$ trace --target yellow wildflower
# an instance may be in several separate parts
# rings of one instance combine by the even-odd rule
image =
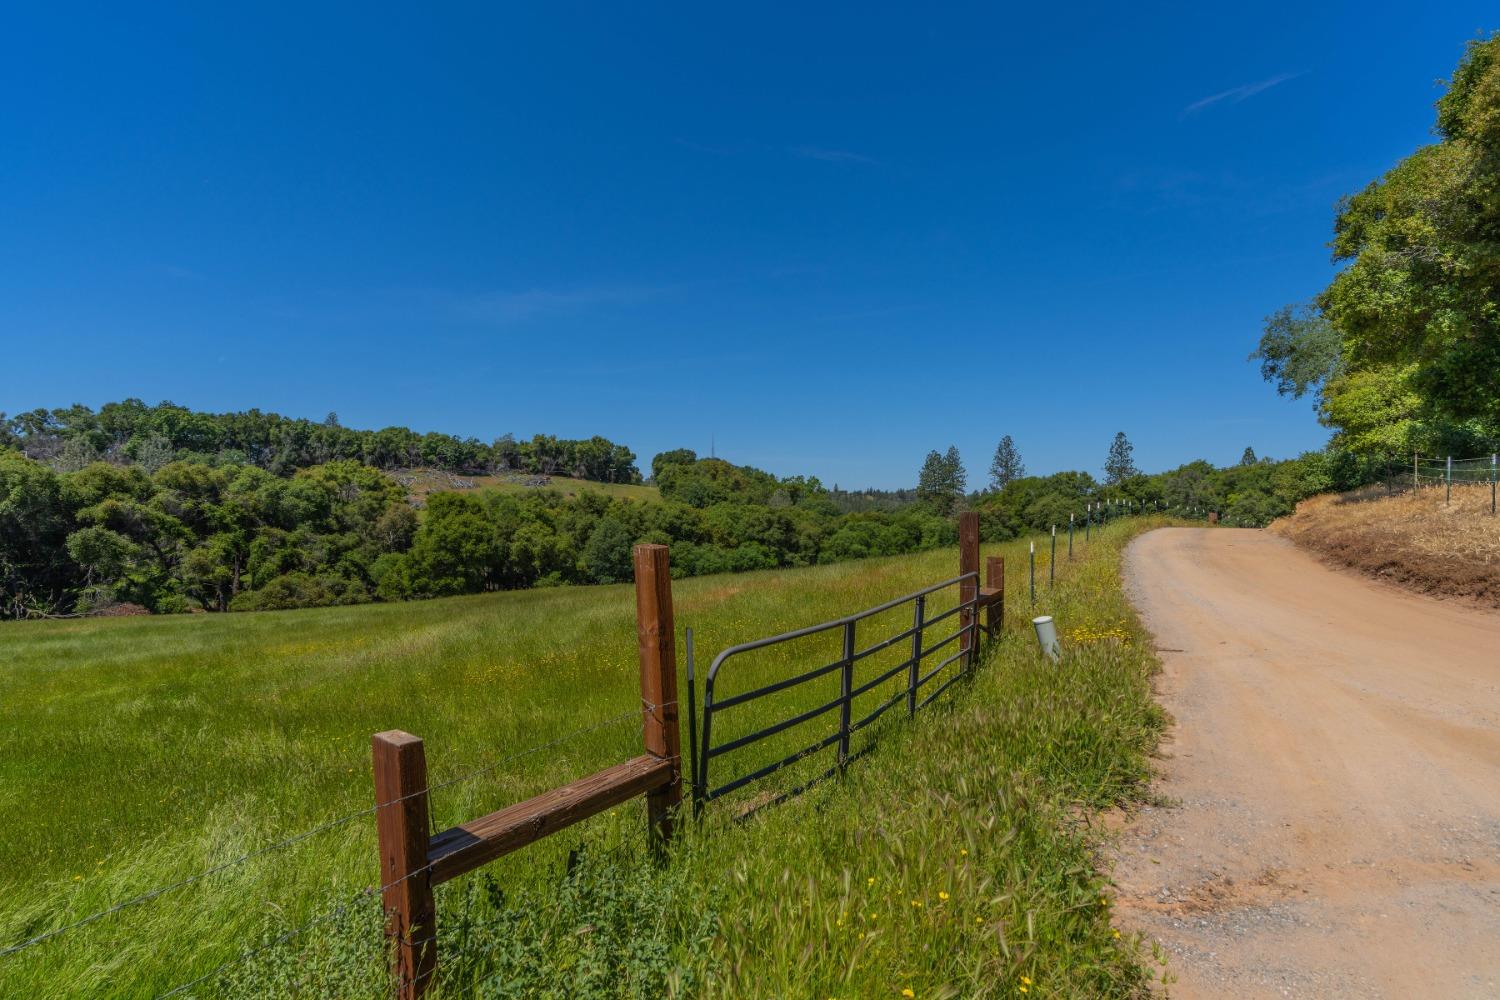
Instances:
[[[940,891],[938,894],[940,900],[944,900],[945,901],[950,898],[948,892],[944,891]]]

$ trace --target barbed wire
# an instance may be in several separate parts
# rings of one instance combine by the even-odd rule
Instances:
[[[350,900],[274,938],[221,963],[212,970],[157,996],[154,1000],[166,1000],[222,974],[225,970],[249,960],[302,934],[316,926],[336,920],[362,900],[384,893],[408,880],[431,872],[436,864],[430,861],[421,867],[377,888],[361,890]],[[375,807],[382,808],[478,776],[504,764],[562,743],[577,736],[600,730],[638,716],[637,710],[631,710],[587,727],[580,728],[546,743],[537,745],[465,774]],[[676,699],[658,704],[642,698],[642,708],[653,711],[677,705]],[[404,985],[414,985],[436,970],[435,966]],[[434,934],[410,943],[415,946],[432,942],[438,936]]]
[[[382,806],[376,806],[343,816],[317,827],[211,867],[193,875],[142,893],[72,922],[0,950],[1,959],[134,906],[148,902],[168,893],[188,886],[252,860],[286,848],[342,826],[358,818],[369,815]]]
[[[407,794],[336,818],[311,829],[262,847],[189,876],[129,898],[69,923],[0,949],[0,958],[5,958],[122,911],[148,902],[248,862],[285,849],[407,800],[431,793],[492,772],[502,766],[587,734],[618,724],[630,718],[638,718],[640,710],[632,709],[596,723],[571,731],[545,743],[530,747],[444,781]],[[654,711],[675,705],[675,700],[658,705],[642,699],[642,708]]]
[[[277,947],[315,927],[334,921],[348,912],[359,903],[384,893],[408,880],[429,872],[433,869],[434,864],[430,862],[424,866],[376,888],[363,888],[345,902],[275,937],[222,962],[212,970],[156,996],[154,1000],[166,1000],[220,975],[229,968],[244,963],[273,948]]]

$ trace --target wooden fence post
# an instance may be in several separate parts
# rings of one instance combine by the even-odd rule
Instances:
[[[991,637],[997,637],[1003,632],[1005,599],[1005,565],[1004,558],[1000,556],[987,557],[985,586],[997,592],[987,608],[987,629]]]
[[[429,840],[429,811],[425,757],[421,739],[398,729],[374,734],[372,742],[383,907],[387,918],[387,936],[393,940],[392,969],[398,1000],[418,1000],[430,985],[437,967],[436,916],[428,862]]]
[[[973,666],[977,648],[977,617],[974,604],[978,596],[978,581],[980,540],[979,533],[979,513],[975,511],[966,511],[959,514],[960,574],[976,574],[960,583],[960,602],[968,605],[960,614],[960,628],[964,630],[960,638],[960,649],[967,654],[965,662],[967,667]]]
[[[673,816],[681,799],[681,769],[674,624],[668,547],[660,544],[642,544],[633,549],[645,748],[649,754],[671,762],[673,771],[670,783],[647,793],[648,817],[653,834],[663,843],[671,838]]]

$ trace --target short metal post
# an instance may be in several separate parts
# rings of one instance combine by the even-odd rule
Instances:
[[[1093,506],[1092,503],[1086,506],[1085,535],[1085,540],[1087,544],[1090,537],[1090,532],[1093,515]]]
[[[1036,597],[1035,574],[1035,545],[1034,540],[1030,542],[1029,561],[1029,576],[1030,598],[1032,604],[1035,604]]]
[[[1071,562],[1073,556],[1074,523],[1075,519],[1074,514],[1070,513],[1068,540],[1068,558]]]
[[[1445,504],[1451,504],[1452,468],[1452,457],[1449,455],[1446,462],[1446,489]]]
[[[688,767],[689,773],[689,784],[693,813],[696,818],[701,812],[702,806],[703,788],[699,780],[699,759],[697,749],[697,723],[695,689],[694,633],[692,627],[687,627],[685,631],[687,695],[689,751]]]
[[[1496,493],[1497,476],[1497,472],[1500,472],[1500,468],[1497,468],[1497,460],[1500,460],[1500,456],[1492,453],[1492,474],[1491,478],[1492,482],[1492,516],[1496,514]]]
[[[855,622],[851,621],[845,624],[843,634],[843,658],[841,674],[841,689],[840,728],[838,748],[838,767],[841,774],[847,765],[849,752],[855,644]]]
[[[908,670],[907,706],[909,717],[914,716],[917,702],[917,687],[920,674],[920,667],[922,655],[923,631],[925,616],[925,595],[919,595],[915,600],[914,618],[911,659]]]
[[[1049,560],[1049,588],[1055,584],[1055,573],[1057,542],[1057,526],[1054,524],[1051,529],[1051,546]]]

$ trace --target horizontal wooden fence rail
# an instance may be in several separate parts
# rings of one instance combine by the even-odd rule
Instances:
[[[450,880],[586,818],[640,795],[669,787],[674,776],[671,762],[649,755],[642,755],[571,783],[439,833],[430,840],[427,856],[434,885]]]

